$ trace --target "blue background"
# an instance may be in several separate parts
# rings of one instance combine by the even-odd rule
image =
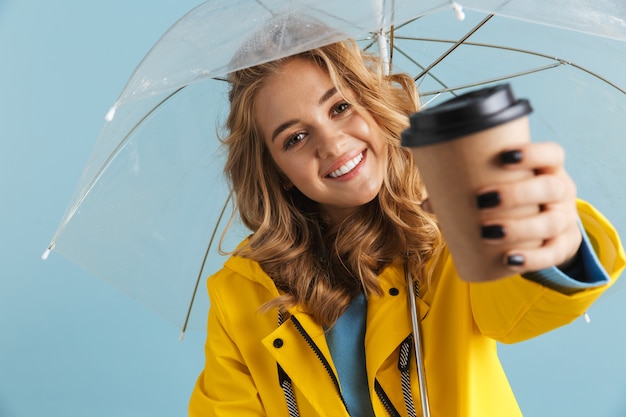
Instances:
[[[90,1],[0,0],[0,236],[0,417],[62,416],[66,417],[185,416],[189,396],[196,378],[202,367],[204,334],[190,333],[183,342],[178,341],[179,329],[53,252],[46,263],[39,258],[58,224],[104,122],[104,116],[139,61],[161,34],[183,14],[196,5],[199,1]]]
[[[103,118],[141,58],[168,27],[199,2],[186,0],[88,2],[84,1],[0,0],[0,417],[72,416],[184,416],[191,389],[203,363],[203,332],[189,333],[183,343],[178,340],[178,329],[55,253],[45,263],[39,258],[57,226],[103,124]],[[623,417],[626,413],[626,364],[624,360],[626,293],[620,284],[599,301],[590,312],[593,324],[587,325],[582,320],[534,340],[512,346],[500,346],[502,359],[526,416],[578,416]]]

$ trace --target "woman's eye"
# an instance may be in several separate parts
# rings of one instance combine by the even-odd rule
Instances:
[[[288,149],[303,140],[305,136],[305,132],[299,132],[289,136],[285,141],[284,145],[284,149]]]
[[[345,102],[341,102],[339,103],[333,107],[332,112],[335,115],[341,114],[342,113],[349,109],[351,105],[349,103]]]

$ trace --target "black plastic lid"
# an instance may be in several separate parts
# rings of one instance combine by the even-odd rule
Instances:
[[[527,99],[516,99],[509,84],[502,84],[495,86],[473,91],[456,97],[431,108],[410,115],[410,127],[402,133],[402,146],[415,147],[429,145],[467,135],[502,124],[527,115],[533,111]]]

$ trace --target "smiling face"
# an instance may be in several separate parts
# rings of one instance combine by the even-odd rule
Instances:
[[[385,141],[371,116],[365,112],[358,112],[353,105],[355,101],[353,97],[341,95],[326,72],[316,64],[303,59],[294,59],[287,62],[278,73],[271,76],[259,91],[255,103],[255,114],[266,145],[279,169],[300,192],[319,204],[323,213],[333,222],[339,222],[358,207],[373,200],[382,186],[387,166],[387,150]]]

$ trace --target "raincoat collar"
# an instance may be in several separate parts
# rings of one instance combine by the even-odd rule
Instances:
[[[291,379],[294,386],[298,387],[310,404],[322,406],[327,409],[340,410],[345,408],[336,379],[337,372],[331,357],[322,326],[318,325],[299,305],[290,309],[289,314],[296,320],[288,319],[279,326],[262,340],[264,346]],[[412,331],[407,290],[403,263],[398,261],[386,267],[379,276],[382,295],[371,294],[368,298],[368,305],[365,340],[366,352],[366,366],[370,391],[373,396],[374,380],[379,370]],[[232,257],[225,263],[226,267],[259,284],[278,296],[279,292],[271,279],[256,262],[239,257]],[[424,318],[429,310],[427,304],[418,299],[419,318]],[[329,396],[328,392],[337,392],[337,396]]]
[[[375,376],[384,363],[408,336],[412,334],[412,326],[409,299],[403,263],[397,262],[388,267],[379,275],[382,295],[371,295],[368,299],[367,325],[365,337],[366,355],[366,363],[369,386],[372,387]],[[428,305],[422,301],[418,299],[418,317],[422,320],[428,312]]]

